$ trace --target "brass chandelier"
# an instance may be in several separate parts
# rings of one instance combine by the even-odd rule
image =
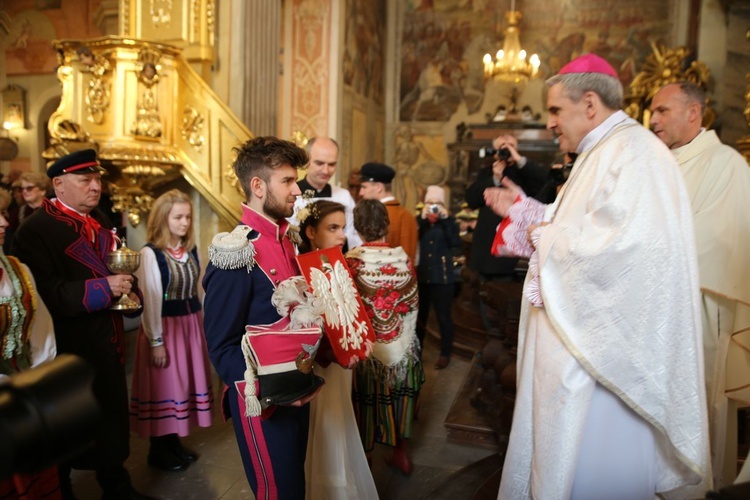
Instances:
[[[505,13],[506,20],[508,25],[506,29],[502,49],[497,52],[494,59],[488,52],[483,58],[484,74],[487,79],[494,78],[495,80],[511,82],[518,84],[535,77],[540,67],[540,58],[536,53],[527,58],[527,52],[521,48],[518,24],[519,26],[522,16],[520,11],[515,10],[515,0],[511,0],[511,10]]]

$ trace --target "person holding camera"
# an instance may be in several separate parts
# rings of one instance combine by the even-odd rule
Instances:
[[[577,155],[576,153],[567,152],[561,147],[563,153],[559,161],[551,165],[547,180],[540,190],[532,197],[543,203],[549,204],[555,201],[558,193],[569,177]],[[561,140],[561,146],[563,143]]]
[[[445,204],[445,191],[441,186],[432,185],[427,188],[421,215],[417,217],[419,240],[419,263],[417,269],[419,304],[417,323],[417,335],[422,346],[423,344],[430,307],[434,307],[438,322],[441,340],[440,355],[435,365],[435,369],[443,369],[450,363],[454,330],[451,311],[455,285],[455,275],[453,267],[453,254],[461,251],[461,243],[459,229],[454,217],[450,215]]]
[[[509,134],[501,134],[494,139],[491,148],[485,148],[485,153],[491,153],[495,160],[491,166],[480,170],[476,181],[466,190],[465,197],[470,209],[480,209],[473,234],[469,267],[480,275],[480,283],[498,280],[511,281],[518,258],[495,257],[491,256],[491,247],[496,230],[502,219],[485,202],[484,193],[487,188],[499,187],[503,178],[507,177],[522,188],[524,192],[533,196],[540,190],[547,180],[547,167],[519,155],[517,138]],[[485,303],[480,301],[480,311],[485,328],[489,330],[491,326],[487,320]]]

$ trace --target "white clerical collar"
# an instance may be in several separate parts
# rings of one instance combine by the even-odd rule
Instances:
[[[689,142],[677,148],[675,148],[671,150],[674,156],[677,157],[694,141],[704,133],[706,129],[702,127],[697,135]]]
[[[630,117],[623,111],[619,109],[598,126],[587,134],[581,141],[576,149],[576,153],[580,154],[589,150],[595,145],[617,125]]]
[[[391,195],[392,196],[387,196],[380,199],[381,203],[384,203],[395,200],[395,197]]]

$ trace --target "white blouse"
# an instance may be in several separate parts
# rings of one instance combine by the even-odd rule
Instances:
[[[141,249],[141,263],[139,269],[135,272],[143,298],[143,313],[141,317],[141,323],[152,347],[163,345],[163,335],[162,310],[163,294],[162,279],[155,253],[150,247],[146,246]],[[189,252],[185,251],[181,258],[174,260],[184,263],[189,259]],[[198,285],[199,297],[201,297],[200,288]],[[165,258],[173,258],[170,254]],[[200,285],[200,274],[198,278]]]

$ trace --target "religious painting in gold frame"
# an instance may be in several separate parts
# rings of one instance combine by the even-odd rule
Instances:
[[[25,91],[20,87],[11,85],[2,90],[3,114],[3,129],[10,130],[20,128],[25,128],[26,124],[25,117]]]

